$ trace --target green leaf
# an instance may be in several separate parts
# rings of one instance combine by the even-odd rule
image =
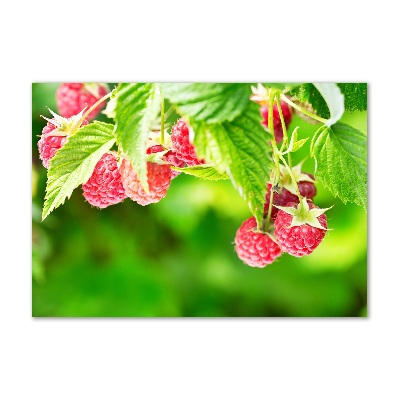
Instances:
[[[62,148],[58,150],[55,156],[51,159],[49,167],[45,201],[42,215],[42,219],[46,218],[52,210],[64,203],[65,199],[70,197],[74,189],[80,185],[86,183],[92,174],[95,166],[105,152],[106,153],[116,141],[113,133],[114,125],[95,121],[94,122],[77,130],[75,134],[69,138]]]
[[[339,88],[345,97],[345,109],[350,112],[359,111],[367,111],[367,83],[338,83]]]
[[[215,181],[219,180],[223,180],[230,179],[226,173],[220,174],[215,168],[205,165],[197,165],[199,166],[194,166],[183,168],[171,167],[171,169],[185,173],[202,179]]]
[[[241,115],[231,122],[225,122],[221,124],[208,124],[191,122],[195,135],[194,140],[199,158],[204,158],[216,168],[218,172],[222,173],[226,172],[235,187],[246,201],[259,226],[261,226],[268,180],[269,180],[271,161],[271,148],[270,144],[271,136],[261,125],[261,117],[258,104],[250,103]]]
[[[218,123],[226,121],[231,121],[242,113],[250,101],[251,89],[251,84],[233,83],[163,83],[160,84],[163,95],[168,99],[176,106],[178,112],[183,116],[198,121],[202,121],[208,123]]]
[[[116,136],[117,144],[131,163],[137,174],[144,189],[148,192],[146,153],[146,145],[149,135],[150,128],[153,122],[160,110],[160,96],[158,86],[152,83],[120,83],[115,92],[116,105],[115,108]]]
[[[316,180],[320,180],[332,193],[335,197],[339,197],[344,203],[352,202],[367,209],[367,136],[363,133],[348,125],[341,123],[337,123],[331,127],[315,133],[317,137],[313,138],[311,151],[316,161]]]
[[[328,119],[330,118],[330,112],[328,106],[325,101],[321,94],[317,89],[312,83],[304,83],[292,89],[290,93],[294,96],[301,102],[308,102],[316,113],[323,118]]]
[[[306,142],[308,139],[308,138],[297,140],[298,136],[298,127],[296,127],[293,132],[291,136],[290,142],[287,150],[282,154],[292,153],[290,152],[295,152],[301,148]]]
[[[344,112],[344,97],[339,88],[335,83],[314,83],[314,85],[320,93],[326,102],[330,112],[330,118],[324,124],[329,127],[336,123],[342,116]]]

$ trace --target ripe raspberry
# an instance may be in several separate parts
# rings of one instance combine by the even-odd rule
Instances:
[[[92,174],[88,181],[82,185],[83,191],[83,195],[88,202],[92,205],[101,208],[105,208],[111,205],[119,203],[127,197],[124,188],[122,184],[121,175],[119,171],[115,152],[108,153],[105,153],[96,165]]]
[[[300,257],[311,254],[321,242],[326,233],[327,225],[326,217],[323,213],[328,209],[320,209],[312,203],[304,199],[300,204],[290,203],[285,207],[280,208],[274,224],[275,228],[275,236],[283,251],[288,253],[296,257]]]
[[[196,153],[196,149],[190,141],[189,134],[189,128],[186,122],[181,118],[177,122],[172,128],[172,132],[171,137],[173,148],[176,152],[176,156],[183,161],[189,166],[204,164],[205,160],[198,160]]]
[[[147,176],[149,188],[149,194],[146,193],[138,177],[136,172],[130,162],[126,159],[124,159],[121,165],[120,170],[123,185],[125,189],[125,194],[142,206],[158,202],[165,197],[168,189],[169,189],[171,180],[171,168],[167,165],[161,165],[147,161]]]
[[[243,222],[243,223],[236,233],[235,242],[235,250],[240,259],[250,266],[262,268],[271,263],[279,256],[282,254],[281,248],[266,234],[260,232],[256,232],[255,230],[257,226],[255,218],[252,217]]]
[[[102,97],[108,93],[108,89],[105,84],[93,83],[63,83],[57,88],[56,95],[57,106],[61,115],[65,117],[70,117],[81,112],[86,106],[88,110],[92,106]],[[87,117],[89,121],[94,119],[105,105],[105,101],[96,107]]]
[[[279,143],[283,140],[283,129],[277,105],[275,104],[273,108],[273,118],[274,134],[276,142]],[[292,120],[293,116],[292,108],[285,102],[281,101],[280,103],[285,124],[287,129]],[[265,105],[261,107],[260,112],[264,119],[262,123],[264,126],[268,128],[268,124],[269,106]]]
[[[282,187],[281,193],[275,193],[273,199],[273,203],[274,205],[271,212],[271,219],[274,220],[279,210],[274,206],[286,206],[290,202],[295,203],[299,203],[299,199],[297,195]],[[298,184],[299,191],[302,196],[312,201],[316,194],[316,187],[313,182],[303,181],[299,181]],[[268,188],[266,196],[266,202],[264,206],[264,212],[268,212],[270,198],[270,194],[272,186],[272,184],[268,182]],[[306,173],[310,178],[314,180],[314,176],[312,174]]]
[[[47,125],[43,128],[41,138],[38,142],[39,156],[42,161],[42,163],[45,168],[49,168],[49,163],[56,153],[66,142],[69,133],[76,125],[82,115],[79,114],[68,119],[61,117],[54,113],[52,113],[54,117],[53,119],[47,119]],[[84,120],[81,125],[82,126],[87,125],[89,121]],[[51,135],[52,131],[54,135]]]
[[[54,156],[57,151],[64,145],[67,140],[67,136],[42,136],[38,142],[39,156],[42,161],[43,166],[48,169],[50,161]]]
[[[169,150],[162,158],[164,161],[177,167],[182,168],[187,164],[176,156],[176,152],[172,150]],[[147,149],[147,154],[156,153],[165,151],[165,149],[160,145],[156,145]],[[172,170],[171,168],[171,179],[173,179],[181,173],[180,171]]]

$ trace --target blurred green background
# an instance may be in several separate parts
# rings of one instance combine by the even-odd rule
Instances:
[[[122,203],[100,210],[91,206],[84,200],[81,188],[77,188],[69,199],[41,223],[41,215],[46,183],[46,170],[39,159],[37,145],[45,121],[40,115],[51,117],[47,107],[57,112],[55,93],[59,83],[37,83],[32,86],[32,315],[36,317],[265,317],[326,317],[367,316],[367,215],[363,209],[350,203],[346,205],[334,197],[317,182],[317,195],[313,201],[321,208],[335,206],[326,213],[330,230],[316,252],[300,259],[285,254],[264,269],[251,268],[238,259],[233,244],[236,231],[244,220],[251,216],[246,204],[228,181],[213,182],[200,180],[182,174],[173,180],[167,196],[158,203],[143,207],[128,199]],[[367,112],[346,113],[341,120],[367,132]],[[300,137],[309,137],[317,128],[296,116],[290,126],[291,130],[298,124]],[[308,144],[294,155],[294,162],[299,162],[308,154]],[[314,161],[309,159],[304,163],[303,170],[314,173]],[[99,115],[98,120],[108,121],[104,115]]]

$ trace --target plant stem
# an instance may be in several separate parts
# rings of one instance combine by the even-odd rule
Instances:
[[[277,97],[277,104],[278,112],[280,117],[281,123],[283,130],[283,142],[281,147],[280,149],[281,153],[287,145],[288,143],[288,137],[286,128],[286,124],[284,120],[283,114],[280,102],[280,98],[281,94],[280,92]]]
[[[274,101],[277,91],[272,89],[270,95],[269,99],[268,118],[268,128],[272,135],[271,146],[272,146],[274,163],[275,163],[275,170],[274,179],[272,183],[275,184],[276,177],[280,175],[279,158],[279,154],[274,133],[273,116],[273,109]],[[273,198],[274,194],[271,188],[270,195],[270,201],[267,215],[264,214],[261,229],[264,233],[267,230],[271,219],[272,208]]]
[[[84,114],[73,129],[72,130],[70,134],[72,136],[81,125],[86,118],[97,106],[110,97],[111,97],[112,93],[112,91],[110,92],[101,98],[94,104],[89,109],[89,110],[84,113]]]
[[[164,105],[164,98],[162,98],[161,103],[161,126],[160,137],[160,141],[161,145],[164,145],[164,126],[165,122]]]
[[[290,177],[294,183],[296,188],[296,193],[300,200],[301,200],[302,197],[299,191],[298,185],[295,178],[294,177],[291,168],[287,163],[283,156],[280,156],[280,158],[283,163],[287,169],[289,173]]]
[[[299,106],[293,102],[283,94],[281,94],[281,99],[283,100],[294,108],[298,110],[304,114],[316,120],[325,124],[327,121],[327,120],[312,113]]]

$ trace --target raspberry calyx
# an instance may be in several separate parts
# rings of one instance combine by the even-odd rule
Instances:
[[[274,224],[276,239],[283,251],[293,256],[298,257],[311,254],[321,242],[328,230],[326,216],[323,214],[332,207],[324,209],[320,209],[312,203],[303,197],[299,204],[289,203],[286,207],[276,206],[280,210],[277,215]]]

